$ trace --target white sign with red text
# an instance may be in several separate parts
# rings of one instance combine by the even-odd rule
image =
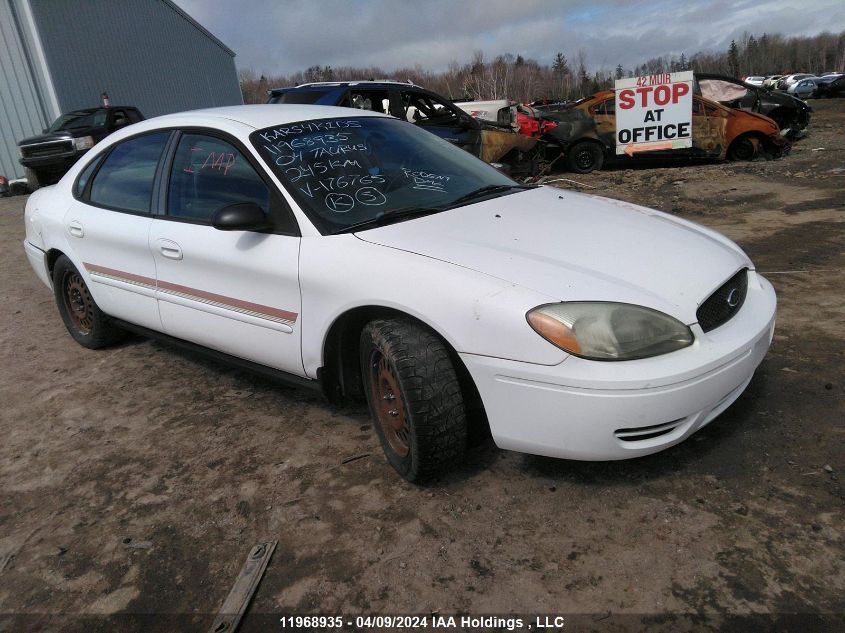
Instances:
[[[616,154],[626,154],[630,156],[637,152],[680,149],[692,147],[693,71],[685,71],[620,79],[615,81],[616,103],[615,113],[616,131]]]

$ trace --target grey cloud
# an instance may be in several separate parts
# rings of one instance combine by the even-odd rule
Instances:
[[[548,64],[558,50],[572,60],[582,48],[591,67],[614,67],[618,62],[630,68],[652,57],[724,48],[745,31],[760,35],[763,31],[795,35],[845,30],[845,4],[840,0],[785,0],[755,1],[691,0],[681,3],[671,0],[589,2],[585,0],[488,0],[484,2],[457,2],[450,0],[415,0],[301,1],[243,0],[237,3],[212,3],[202,0],[176,0],[186,11],[237,52],[237,66],[268,74],[286,74],[315,64],[337,66],[379,66],[387,70],[417,65],[429,70],[442,70],[453,60],[466,64],[477,48],[490,57],[510,51]]]

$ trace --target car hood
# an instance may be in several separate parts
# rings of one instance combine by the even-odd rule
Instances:
[[[542,186],[429,216],[355,234],[360,240],[430,257],[493,276],[547,295],[550,301],[615,301],[643,305],[666,313],[688,324],[696,322],[695,309],[717,288],[742,268],[752,265],[740,248],[718,233],[662,213],[624,202]]]

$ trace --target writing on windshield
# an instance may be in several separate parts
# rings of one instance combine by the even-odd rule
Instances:
[[[317,227],[331,231],[401,209],[442,206],[483,185],[512,183],[508,178],[467,153],[408,123],[386,117],[356,117],[298,122],[269,128],[252,133],[251,140],[266,161],[307,213],[315,215]]]

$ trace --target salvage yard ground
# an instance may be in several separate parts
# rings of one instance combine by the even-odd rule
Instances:
[[[722,231],[741,245],[779,292],[778,324],[773,346],[744,396],[721,417],[684,444],[648,458],[617,463],[580,463],[502,452],[487,442],[473,450],[457,473],[425,489],[403,483],[385,461],[363,406],[337,409],[319,398],[138,337],[105,352],[76,346],[62,325],[50,293],[37,281],[22,252],[24,197],[0,201],[0,492],[0,631],[207,630],[253,544],[275,538],[279,542],[241,631],[275,630],[256,614],[503,613],[585,613],[568,630],[677,630],[683,624],[714,630],[729,628],[736,615],[778,619],[780,630],[841,630],[845,608],[845,230],[845,100],[818,101],[809,133],[784,160],[611,170],[585,175],[555,174],[584,184],[581,190],[658,208]],[[114,613],[184,614],[169,620],[84,620],[83,616]],[[821,614],[817,620],[796,619],[795,613]]]

